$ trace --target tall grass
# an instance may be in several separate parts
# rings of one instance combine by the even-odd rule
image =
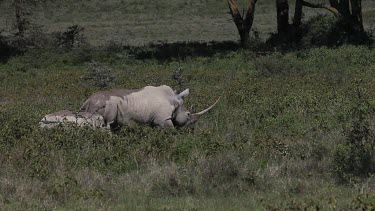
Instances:
[[[141,60],[133,56],[138,52],[130,49],[114,51],[87,51],[88,56],[111,69],[111,74],[117,79],[108,87],[137,88],[147,85],[168,84],[178,89],[180,85],[171,77],[176,67],[184,68],[182,88],[190,88],[191,94],[185,103],[200,110],[222,96],[221,100],[217,107],[198,122],[194,133],[184,130],[167,130],[150,128],[145,126],[128,126],[113,134],[82,128],[62,128],[43,130],[37,127],[37,123],[45,114],[63,109],[77,110],[90,94],[102,88],[98,84],[79,79],[84,75],[90,63],[78,62],[76,51],[31,51],[22,56],[12,58],[8,63],[0,65],[0,123],[0,206],[5,209],[172,209],[305,209],[318,207],[322,209],[351,209],[355,206],[371,206],[375,184],[373,176],[366,174],[353,174],[347,168],[345,159],[352,159],[351,154],[342,154],[348,147],[348,133],[358,119],[353,112],[366,106],[366,115],[362,115],[362,125],[370,131],[374,131],[374,50],[367,47],[344,46],[336,49],[316,48],[284,54],[276,53],[262,56],[246,51],[230,51],[207,57],[192,57],[181,60],[173,58],[167,62],[154,57]],[[366,95],[358,104],[357,89]],[[374,143],[373,136],[368,136],[368,143]]]

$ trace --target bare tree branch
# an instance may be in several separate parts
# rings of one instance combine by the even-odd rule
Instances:
[[[302,8],[303,10],[302,0],[296,0],[295,7],[295,11],[293,20],[293,24],[295,27],[299,27],[301,25],[302,15]]]
[[[238,9],[237,2],[236,0],[227,0],[230,11],[230,13],[236,26],[241,38],[241,42],[243,46],[247,46],[249,39],[249,33],[253,23],[254,17],[255,5],[257,1],[258,0],[249,0],[249,4],[247,10],[245,14],[241,15]]]
[[[238,9],[237,2],[236,0],[227,0],[230,11],[230,13],[232,16],[234,23],[235,21],[236,26],[238,29],[243,27],[243,18],[240,13]]]
[[[339,8],[339,4],[338,0],[329,0],[331,6],[337,9]]]
[[[257,1],[258,0],[249,0],[249,3],[246,14],[244,21],[246,26],[246,28],[250,30],[252,26],[254,18],[255,9],[255,5]]]
[[[289,20],[289,5],[288,0],[276,0],[277,19],[277,29],[278,33],[287,33],[289,30],[289,25],[290,27]]]
[[[307,7],[314,8],[323,8],[333,13],[336,17],[340,17],[341,16],[339,12],[336,8],[322,4],[315,4],[307,2],[303,0],[300,1],[302,1],[302,5]]]

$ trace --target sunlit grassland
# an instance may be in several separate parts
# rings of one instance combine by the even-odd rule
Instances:
[[[260,56],[250,51],[237,51],[222,53],[209,57],[193,57],[182,60],[160,61],[156,59],[137,60],[129,51],[108,52],[102,49],[89,51],[89,57],[113,69],[111,73],[116,79],[109,87],[101,88],[95,85],[94,81],[84,81],[79,78],[86,73],[87,63],[79,60],[83,56],[74,50],[70,52],[38,50],[13,58],[6,64],[0,65],[1,95],[0,164],[2,170],[0,174],[0,205],[6,209],[144,209],[162,209],[235,210],[285,208],[302,209],[316,207],[327,209],[336,207],[342,209],[352,208],[360,194],[374,193],[374,178],[353,177],[351,182],[343,184],[336,170],[340,164],[336,154],[338,150],[345,147],[348,132],[354,120],[353,109],[369,105],[365,118],[369,123],[368,128],[374,131],[374,80],[374,51],[366,47],[345,46],[336,49],[318,48],[283,54],[277,53]],[[87,97],[95,91],[114,87],[137,88],[149,85],[166,84],[179,89],[177,83],[171,77],[172,72],[177,66],[183,69],[183,88],[190,88],[191,94],[185,101],[187,107],[194,106],[196,110],[202,109],[221,96],[220,104],[196,125],[194,133],[184,130],[167,130],[136,126],[126,127],[114,134],[77,128],[42,130],[37,127],[37,123],[45,114],[64,109],[77,110]]]
[[[324,47],[282,52],[272,49],[265,52],[261,49],[242,50],[232,42],[238,39],[237,31],[228,12],[226,1],[206,0],[193,1],[179,0],[175,1],[165,0],[156,1],[138,0],[77,1],[66,0],[47,2],[46,8],[38,7],[30,19],[33,24],[42,26],[46,32],[61,31],[74,24],[85,27],[84,34],[89,44],[71,49],[32,49],[23,55],[14,56],[0,66],[0,210],[246,210],[298,210],[318,208],[322,210],[346,210],[374,206],[375,178],[370,175],[360,175],[347,171],[347,166],[357,160],[342,152],[352,153],[348,143],[353,134],[363,138],[369,132],[368,142],[374,141],[375,121],[375,52],[372,46],[344,46],[333,48]],[[46,130],[38,129],[38,121],[46,114],[65,109],[76,111],[89,96],[96,91],[114,88],[139,88],[149,85],[168,85],[175,89],[190,89],[190,96],[184,101],[187,108],[193,107],[197,112],[222,97],[216,107],[198,122],[193,132],[186,129],[168,130],[143,126],[127,126],[113,134],[84,128],[61,128]],[[275,2],[270,0],[258,0],[253,30],[259,32],[261,40],[256,45],[267,39],[270,32],[276,31]],[[96,80],[81,80],[88,71],[89,63],[94,61],[112,70],[108,73],[116,79],[105,87],[99,87]],[[7,1],[2,1],[0,22],[6,33],[14,32],[13,11]],[[366,29],[373,27],[375,2],[371,0],[363,0],[364,21]],[[182,88],[171,76],[176,67],[182,69]],[[325,14],[323,10],[305,8],[305,19],[318,13]],[[156,46],[144,45],[150,42],[173,44]],[[203,43],[176,43],[184,41],[203,41]],[[292,16],[294,1],[290,1]],[[239,1],[243,7],[246,1]]]

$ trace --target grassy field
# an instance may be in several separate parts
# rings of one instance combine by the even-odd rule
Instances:
[[[34,22],[45,26],[47,31],[62,30],[69,25],[78,24],[85,27],[85,34],[90,44],[70,49],[50,48],[32,49],[21,55],[15,56],[0,65],[0,210],[319,210],[372,210],[375,206],[375,46],[358,46],[346,45],[334,48],[318,47],[280,52],[276,50],[263,51],[261,40],[252,50],[242,50],[235,44],[237,32],[227,12],[227,5],[213,0],[189,1],[92,1],[58,1],[33,16]],[[139,88],[145,86],[166,84],[176,89],[190,88],[190,95],[185,102],[186,106],[201,110],[221,96],[221,100],[215,108],[198,122],[193,132],[187,129],[167,130],[136,125],[125,127],[113,134],[84,128],[69,127],[46,130],[38,128],[38,121],[45,115],[62,109],[77,110],[94,91],[116,88]],[[258,1],[255,26],[264,41],[269,32],[275,31],[274,5],[269,1]],[[370,27],[374,16],[374,1],[363,1],[366,27]],[[81,80],[82,76],[103,71],[109,76],[114,77],[115,81]],[[172,72],[181,67],[183,79],[181,88],[172,77]],[[10,16],[6,1],[2,4],[4,13],[1,20],[4,24]],[[141,45],[159,40],[172,44],[166,45]],[[209,43],[173,43],[177,41],[213,41],[217,42]],[[135,46],[123,48],[120,43]],[[102,45],[110,41],[117,44]],[[308,10],[306,15],[314,13]]]
[[[63,31],[68,27],[74,24],[84,27],[89,42],[94,45],[102,45],[112,42],[134,46],[147,44],[151,42],[202,41],[237,41],[239,38],[231,17],[228,13],[229,9],[225,0],[201,0],[197,1],[179,0],[172,1],[166,0],[153,1],[141,0],[109,0],[103,1],[97,0],[83,1],[65,0],[48,3],[43,7],[37,7],[37,11],[31,17],[32,23],[43,27],[46,32]],[[253,30],[258,31],[263,40],[268,38],[269,33],[276,31],[276,10],[274,0],[262,0],[257,3]],[[13,9],[9,1],[5,1],[0,5],[3,14],[0,18],[0,22],[5,33],[14,31],[14,18]],[[366,28],[373,28],[375,21],[375,2],[371,0],[363,0],[364,23]],[[317,14],[328,14],[322,9],[304,8],[304,15],[305,19]],[[290,18],[294,15],[294,0],[290,4]],[[239,0],[239,5],[244,9],[247,1]]]
[[[219,96],[223,96],[216,109],[198,123],[194,133],[184,130],[173,131],[132,126],[124,128],[116,134],[74,128],[51,130],[40,130],[36,124],[45,114],[64,109],[76,110],[92,92],[102,89],[93,81],[82,81],[79,77],[87,73],[87,65],[77,61],[82,56],[74,51],[69,53],[37,51],[12,59],[6,64],[0,66],[1,92],[0,166],[2,170],[0,174],[0,206],[6,209],[117,209],[194,210],[299,209],[315,207],[345,209],[353,208],[357,198],[368,196],[371,204],[374,198],[375,178],[364,176],[359,172],[348,170],[348,165],[358,159],[341,153],[355,150],[350,146],[351,134],[369,129],[369,133],[362,134],[360,140],[370,144],[373,140],[374,122],[374,68],[375,51],[365,47],[346,46],[336,49],[319,48],[284,54],[276,53],[260,57],[248,51],[235,51],[211,56],[161,62],[155,59],[142,60],[134,59],[128,51],[108,52],[101,50],[91,54],[91,58],[100,61],[112,69],[111,74],[117,78],[109,87],[125,87],[134,88],[150,85],[168,84],[178,89],[177,83],[170,78],[175,67],[182,67],[184,77],[183,88],[191,88],[191,95],[185,103],[199,110],[213,102]]]

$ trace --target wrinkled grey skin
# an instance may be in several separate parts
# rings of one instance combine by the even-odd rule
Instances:
[[[91,95],[84,103],[81,107],[80,110],[81,111],[92,113],[97,113],[101,115],[104,115],[106,105],[107,101],[109,101],[110,97],[114,96],[124,98],[132,93],[137,92],[143,90],[141,89],[128,90],[126,89],[111,89],[113,90],[105,91],[99,91]]]
[[[168,86],[163,85],[158,87],[151,86],[147,86],[142,89],[134,90],[117,90],[103,91],[95,93],[84,103],[80,110],[86,112],[97,113],[103,116],[107,124],[114,126],[121,126],[134,123],[150,125],[160,127],[174,127],[173,121],[174,122],[179,125],[183,125],[190,120],[190,112],[183,108],[183,98],[189,94],[189,90],[188,89],[176,95],[173,90]]]

